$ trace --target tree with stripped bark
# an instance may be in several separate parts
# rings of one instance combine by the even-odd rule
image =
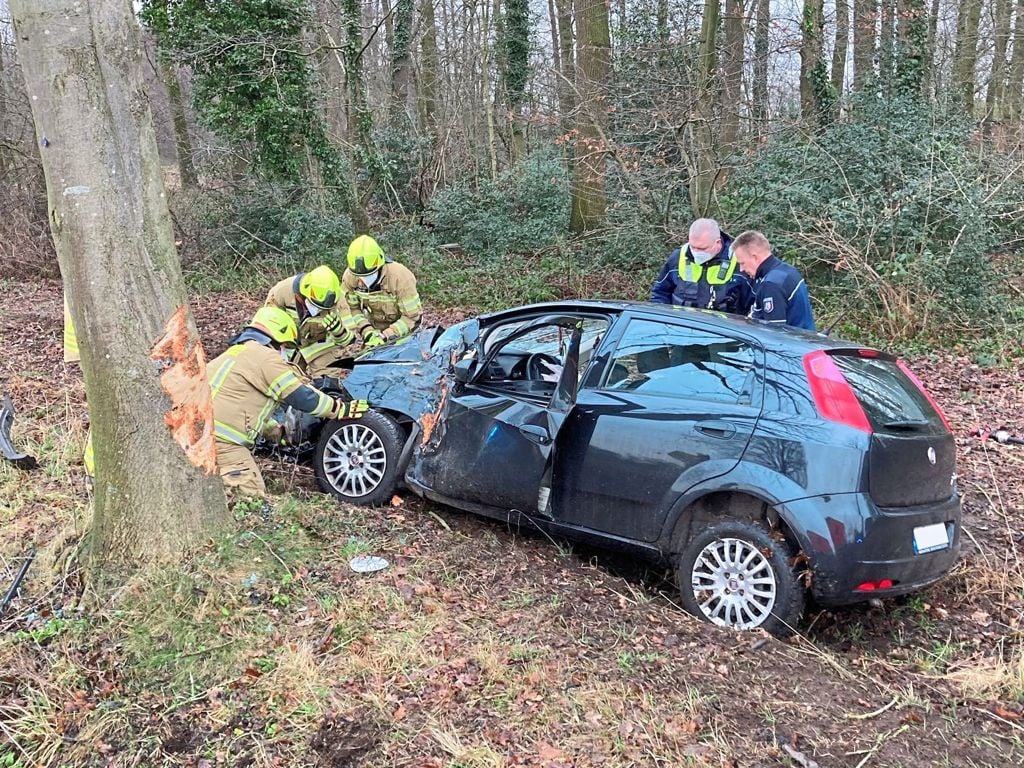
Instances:
[[[15,0],[11,6],[47,184],[50,223],[72,316],[79,334],[95,449],[96,489],[87,551],[94,574],[101,575],[115,565],[134,566],[149,562],[174,560],[229,522],[222,484],[217,473],[211,401],[203,351],[189,309],[171,227],[141,63],[141,34],[129,4],[118,0]]]

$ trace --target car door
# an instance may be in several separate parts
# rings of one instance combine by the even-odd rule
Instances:
[[[660,535],[667,512],[683,492],[701,482],[727,473],[739,462],[749,442],[761,410],[762,390],[757,373],[764,354],[757,341],[683,321],[668,322],[654,317],[633,316],[601,372],[594,371],[577,394],[576,403],[564,427],[554,468],[552,509],[558,522],[640,541],[652,542]]]
[[[547,493],[540,493],[545,475],[550,473],[549,459],[555,440],[576,395],[581,344],[595,346],[609,323],[604,317],[559,314],[490,328],[482,341],[483,361],[467,380],[452,387],[444,413],[444,434],[435,450],[422,452],[417,470],[418,480],[431,490],[449,500],[469,502],[499,509],[533,513],[547,505]],[[527,364],[540,358],[556,359],[561,370],[546,374],[546,380],[532,377]]]

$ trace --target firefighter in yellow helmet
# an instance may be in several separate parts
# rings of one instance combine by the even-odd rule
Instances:
[[[341,296],[341,286],[337,274],[328,265],[321,265],[308,272],[300,273],[280,281],[271,288],[266,299],[266,305],[282,309],[291,316],[297,327],[299,360],[309,375],[314,377],[340,356],[340,348],[354,341],[355,336],[343,327],[339,313],[339,300]]]
[[[294,346],[298,336],[295,322],[287,312],[277,307],[264,306],[257,311],[248,326],[232,340],[228,349],[208,364],[207,373],[212,392],[218,465],[224,484],[240,496],[264,496],[266,491],[263,479],[250,450],[256,438],[278,427],[270,417],[275,408],[285,405],[324,419],[349,419],[361,417],[369,407],[365,400],[344,401],[333,398],[313,387],[298,368],[282,359],[281,349]]]
[[[407,336],[418,326],[422,313],[422,304],[417,291],[415,276],[408,268],[387,258],[378,243],[369,235],[361,235],[353,240],[347,252],[347,268],[342,277],[342,295],[340,311],[345,330],[359,336],[368,349]]]

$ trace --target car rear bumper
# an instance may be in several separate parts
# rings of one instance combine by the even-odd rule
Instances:
[[[782,505],[780,512],[800,540],[811,570],[811,592],[822,605],[838,605],[914,592],[938,580],[952,568],[959,554],[961,509],[959,497],[954,494],[949,499],[932,504],[901,508],[880,508],[864,493],[850,493],[804,499]],[[937,523],[945,524],[949,543],[945,549],[923,553],[915,553],[914,530]],[[858,588],[868,584],[876,585],[873,590]],[[878,587],[890,581],[892,586]]]

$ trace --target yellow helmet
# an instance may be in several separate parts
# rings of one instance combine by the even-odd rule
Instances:
[[[256,311],[249,326],[264,332],[281,345],[294,345],[298,337],[298,333],[295,321],[285,310],[274,306],[264,306]]]
[[[385,263],[384,253],[375,239],[367,235],[361,235],[353,240],[349,247],[347,254],[347,267],[354,274],[358,276],[371,274],[382,267]]]
[[[337,303],[341,290],[339,278],[335,272],[329,266],[321,265],[302,275],[299,282],[299,292],[301,296],[321,309],[331,309]]]

